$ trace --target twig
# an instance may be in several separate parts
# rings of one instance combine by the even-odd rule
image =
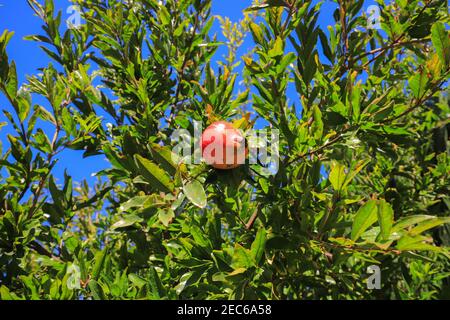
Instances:
[[[45,184],[46,181],[49,175],[51,170],[49,170],[46,174],[42,176],[39,182],[38,187],[34,195],[34,198],[28,214],[28,218],[32,218],[38,202],[40,196],[44,188]],[[52,152],[47,155],[47,162],[51,167],[51,163],[53,158],[56,153],[56,149],[55,151],[58,136],[60,131],[60,126],[57,122],[55,131],[51,144],[52,148]]]
[[[304,158],[315,154],[336,143],[342,139],[343,138],[343,134],[349,130],[349,128],[345,128],[347,129],[342,130],[338,135],[328,142],[318,148],[306,153],[299,155],[296,157],[288,161],[284,166],[288,166],[297,161]]]
[[[349,48],[348,39],[348,33],[346,19],[346,12],[345,1],[339,0],[338,3],[339,4],[340,22],[342,28],[341,41],[343,41],[344,61],[343,65],[342,66],[343,69],[348,70],[349,66],[348,61],[349,56],[348,55],[348,46]]]
[[[442,80],[442,81],[438,83],[435,87],[431,89],[431,92],[427,95],[424,96],[419,99],[417,99],[415,104],[410,106],[407,110],[404,111],[400,114],[390,118],[385,119],[380,123],[383,124],[388,123],[396,120],[403,117],[408,114],[410,113],[420,106],[427,100],[431,98],[442,86],[446,81],[447,80]],[[449,71],[446,72],[447,76],[450,71],[448,70]],[[448,77],[446,76],[443,78],[445,79]]]
[[[250,230],[253,226],[259,214],[259,206],[257,206],[257,207],[252,215],[244,227],[248,230]]]
[[[378,53],[378,54],[362,66],[365,68],[380,57],[381,56],[388,50],[394,48],[398,46],[401,46],[409,44],[425,42],[429,41],[430,40],[422,39],[415,39],[403,42],[399,42],[406,36],[406,32],[405,30],[398,38],[393,41],[393,43],[384,47],[375,49],[371,51],[364,53],[361,54],[352,60],[356,61],[368,55]],[[421,9],[416,18],[420,18],[420,17],[428,7],[431,2],[432,1],[426,1],[424,5]]]
[[[359,60],[369,55],[375,54],[379,52],[383,52],[383,53],[387,50],[411,44],[427,42],[430,40],[426,39],[416,39],[408,41],[400,42],[398,41],[402,38],[399,38],[392,43],[383,47],[377,48],[370,51],[365,52],[353,58],[352,57],[352,62],[358,61]]]
[[[40,244],[36,241],[34,241],[30,243],[30,246],[33,250],[42,255],[44,255],[52,259],[57,261],[61,261],[61,259],[53,254]]]

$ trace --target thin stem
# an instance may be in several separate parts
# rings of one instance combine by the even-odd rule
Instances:
[[[404,111],[400,114],[382,121],[380,122],[383,124],[392,122],[398,119],[403,117],[412,112],[417,108],[421,106],[424,102],[432,97],[436,92],[440,90],[442,86],[446,81],[447,80],[441,80],[443,81],[439,82],[432,88],[430,93],[421,97],[421,98],[417,99],[415,104],[413,106],[412,102],[410,106],[407,110]],[[448,70],[444,79],[446,79],[450,71],[450,70]]]
[[[328,147],[336,143],[342,139],[344,133],[350,130],[350,126],[340,132],[338,135],[328,142],[318,148],[306,153],[299,155],[296,157],[288,161],[284,166],[288,166],[297,161],[309,156],[315,155]]]
[[[399,38],[392,43],[383,47],[377,48],[370,51],[365,52],[357,56],[352,59],[353,62],[357,61],[369,55],[375,54],[381,52],[385,53],[384,52],[390,49],[391,49],[417,43],[422,43],[430,41],[427,39],[417,39],[401,42],[399,42],[400,38]]]
[[[404,38],[406,37],[406,32],[405,30],[398,38],[394,40],[392,44],[363,53],[359,55],[353,59],[351,60],[355,61],[359,60],[369,55],[373,54],[378,53],[378,54],[362,66],[365,68],[384,54],[387,50],[392,49],[398,46],[402,46],[410,44],[426,42],[430,40],[422,39],[415,39],[407,41],[401,42],[400,41]],[[426,1],[424,5],[421,9],[416,18],[420,18],[420,17],[428,7],[431,2],[432,1]]]
[[[52,259],[57,261],[61,261],[61,259],[53,254],[48,250],[36,241],[32,241],[30,244],[31,249],[42,255],[44,255]]]
[[[257,206],[257,207],[248,221],[245,225],[245,228],[248,230],[252,229],[253,226],[259,214],[259,206]]]
[[[33,214],[34,215],[37,204],[45,185],[45,183],[47,179],[50,174],[50,168],[47,173],[41,177],[40,181],[39,181],[37,189],[34,195],[34,198],[28,214],[28,218],[32,218]],[[58,135],[59,137],[60,128],[59,124],[56,124],[56,127],[54,135],[52,141],[51,145],[52,147],[52,152],[47,155],[47,162],[50,167],[53,158],[57,152],[55,151]]]

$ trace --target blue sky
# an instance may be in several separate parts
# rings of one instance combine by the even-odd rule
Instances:
[[[20,83],[25,82],[26,76],[38,73],[37,69],[48,65],[50,58],[41,50],[36,42],[22,40],[24,36],[43,33],[40,19],[34,15],[26,0],[0,0],[0,34],[4,29],[13,30],[15,34],[8,47],[9,58],[15,60]],[[66,167],[76,182],[86,178],[88,181],[92,181],[91,173],[96,172],[109,166],[102,155],[83,159],[80,151],[66,151],[59,155],[60,160],[55,169],[56,177],[62,177]],[[242,11],[251,4],[252,0],[213,0],[213,15],[229,16],[232,21],[237,21],[243,17]],[[325,27],[334,23],[332,15],[336,5],[331,1],[325,1],[320,14],[319,23]],[[56,8],[62,10],[64,21],[71,15],[66,10],[72,4],[67,0],[55,0]],[[7,146],[6,134],[11,131],[4,126],[0,132],[0,136],[4,150]],[[239,53],[245,53],[253,45],[249,35]],[[11,111],[11,107],[4,97],[0,94],[0,109],[7,109]],[[45,101],[40,98],[34,97],[32,102],[45,105]],[[218,21],[216,22],[213,31],[218,33],[220,41],[221,37]],[[294,92],[290,89],[289,98],[294,101],[298,100]],[[364,12],[374,2],[367,0],[363,8]],[[0,122],[6,121],[4,114],[0,113]],[[218,51],[218,56],[224,53],[223,49]]]

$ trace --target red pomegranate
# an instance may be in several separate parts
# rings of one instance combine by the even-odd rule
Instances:
[[[202,135],[201,140],[202,155],[206,163],[218,169],[231,169],[236,168],[245,162],[248,151],[245,145],[245,139],[239,130],[233,127],[231,123],[224,121],[215,122],[205,129]]]

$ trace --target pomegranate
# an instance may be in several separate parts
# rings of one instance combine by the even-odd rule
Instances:
[[[231,123],[224,121],[216,121],[204,130],[201,139],[202,156],[207,164],[212,166],[215,168],[224,170],[236,168],[245,162],[248,151],[245,144],[245,139],[239,130],[233,127]]]

